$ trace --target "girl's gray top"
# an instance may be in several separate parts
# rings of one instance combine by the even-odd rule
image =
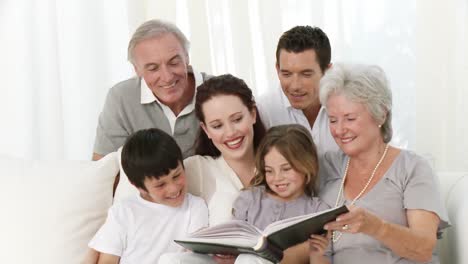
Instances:
[[[320,201],[319,197],[310,197],[304,194],[298,198],[294,200],[286,202],[277,200],[267,193],[264,186],[260,186],[256,187],[251,187],[245,190],[243,190],[233,204],[233,215],[235,219],[244,220],[262,230],[268,225],[276,221],[307,214],[313,213],[324,210],[329,209],[329,206]]]
[[[406,214],[406,209],[420,209],[433,212],[439,216],[440,222],[438,229],[438,238],[442,234],[441,230],[449,226],[447,214],[442,202],[437,179],[435,174],[428,163],[421,157],[411,151],[401,150],[400,154],[396,157],[389,169],[374,187],[356,201],[355,205],[365,209],[388,222],[404,226],[408,226]],[[365,264],[370,263],[388,264],[419,263],[398,256],[388,248],[372,237],[361,233],[355,234],[344,233],[336,243],[332,243],[332,264]],[[328,206],[335,206],[337,197],[348,158],[343,152],[328,152],[320,159],[320,177],[324,182],[324,186],[319,195]],[[440,263],[435,250],[431,263]],[[339,205],[352,203],[341,196]]]

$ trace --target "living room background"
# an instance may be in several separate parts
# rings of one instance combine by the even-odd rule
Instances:
[[[0,42],[2,43],[0,69],[2,80],[0,103],[0,120],[3,125],[0,131],[0,153],[21,158],[86,160],[91,158],[97,120],[109,88],[114,84],[133,75],[133,68],[126,58],[127,43],[134,29],[145,20],[157,18],[171,21],[181,28],[191,41],[191,63],[199,70],[214,74],[231,73],[245,79],[258,96],[278,84],[274,67],[276,43],[282,32],[298,24],[319,26],[328,34],[332,45],[332,61],[378,64],[386,71],[393,91],[395,140],[394,144],[414,150],[430,159],[437,170],[468,171],[468,105],[462,103],[468,100],[468,4],[466,0],[391,1],[379,0],[351,1],[329,0],[177,0],[173,1],[155,0],[68,0],[3,0],[0,4]]]

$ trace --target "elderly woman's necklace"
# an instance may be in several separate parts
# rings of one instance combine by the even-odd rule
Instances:
[[[361,197],[368,187],[374,177],[377,170],[381,164],[385,157],[389,147],[389,144],[387,144],[383,153],[380,159],[376,165],[371,175],[366,184],[358,195],[354,198],[350,204],[350,205],[354,205],[357,200]],[[346,180],[347,175],[350,162],[350,159],[348,159],[345,170],[344,174],[338,194],[335,204],[335,207],[337,207],[343,192],[345,180]],[[342,232],[337,231],[333,231],[332,234],[332,240],[333,242],[337,242],[341,237],[342,236]],[[344,227],[343,225],[343,230],[345,230],[349,228],[346,224]]]

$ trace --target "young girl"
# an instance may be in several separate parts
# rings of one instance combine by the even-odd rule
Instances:
[[[283,125],[270,128],[260,144],[256,154],[256,174],[252,181],[252,187],[248,188],[241,192],[233,205],[233,215],[235,219],[244,220],[263,230],[269,223],[288,218],[316,212],[330,208],[325,204],[321,202],[315,195],[314,189],[318,170],[318,160],[315,146],[309,132],[302,125]],[[312,235],[309,240],[310,252],[310,263],[329,263],[323,253],[328,245],[328,238],[318,235]]]

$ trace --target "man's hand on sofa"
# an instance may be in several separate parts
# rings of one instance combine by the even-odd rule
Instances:
[[[92,158],[93,161],[95,161],[99,160],[105,156],[95,153],[93,153]]]

